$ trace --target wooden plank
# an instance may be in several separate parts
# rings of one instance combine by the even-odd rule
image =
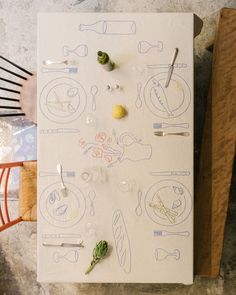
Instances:
[[[211,86],[206,114],[201,151],[199,177],[195,197],[195,274],[215,277],[219,274],[224,235],[224,230],[227,213],[229,192],[231,183],[233,163],[235,153],[236,131],[236,10],[223,8],[220,13],[218,28],[214,44],[212,76]]]

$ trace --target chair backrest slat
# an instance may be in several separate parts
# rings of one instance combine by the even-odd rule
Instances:
[[[5,168],[3,168],[1,172],[0,179],[0,189],[1,187],[1,186],[3,178],[5,172]],[[4,218],[2,213],[1,206],[1,201],[0,204],[0,219],[3,225],[4,224],[5,224]]]
[[[8,167],[5,181],[4,192],[4,207],[7,220],[7,222],[10,222],[10,218],[8,210],[8,205],[7,201],[8,193],[8,181],[10,173],[11,168],[9,168]]]

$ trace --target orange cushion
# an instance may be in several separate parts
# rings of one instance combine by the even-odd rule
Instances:
[[[37,161],[27,161],[29,162],[24,162],[22,167],[20,167],[20,178],[19,199],[19,205],[20,215],[24,221],[36,221],[37,219]]]

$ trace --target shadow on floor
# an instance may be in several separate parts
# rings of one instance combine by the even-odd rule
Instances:
[[[6,262],[5,254],[0,245],[0,294],[3,295],[13,294],[16,295],[22,295],[19,290],[19,287],[16,280],[15,279],[15,275],[11,270],[9,266],[7,260]]]

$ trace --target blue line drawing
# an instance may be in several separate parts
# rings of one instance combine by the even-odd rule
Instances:
[[[65,228],[72,227],[83,219],[86,208],[86,204],[84,196],[82,192],[75,186],[69,182],[65,182],[67,189],[67,194],[66,199],[63,195],[61,191],[61,182],[55,182],[46,187],[40,196],[39,206],[40,212],[42,216],[47,222],[56,227]]]
[[[112,134],[114,138],[117,145],[119,145],[119,142],[116,131],[113,127],[112,132]]]
[[[142,101],[141,97],[142,83],[140,82],[138,82],[137,87],[137,97],[135,103],[137,109],[138,107],[138,109],[142,107]]]
[[[80,83],[73,79],[66,77],[61,77],[52,80],[44,86],[41,92],[39,99],[39,106],[42,113],[47,119],[53,122],[60,123],[60,124],[72,122],[81,116],[84,111],[86,107],[87,101],[87,96],[85,91],[83,87]]]
[[[54,172],[40,171],[39,173],[39,177],[44,177],[53,176],[58,177],[58,173]],[[62,174],[63,177],[75,177],[76,174],[75,171],[63,171]]]
[[[38,132],[41,134],[62,134],[69,133],[73,134],[76,133],[80,133],[80,129],[74,128],[57,128],[55,129],[42,129]]]
[[[67,56],[75,54],[73,55],[76,55],[78,57],[86,57],[88,54],[88,46],[85,44],[80,44],[74,48],[70,48],[66,45],[63,46],[62,51],[63,56],[67,57]]]
[[[155,251],[155,257],[156,261],[163,261],[170,257],[172,257],[176,260],[179,260],[180,258],[180,251],[178,249],[174,249],[172,252],[168,252],[168,251],[162,248],[157,248]]]
[[[188,176],[190,175],[190,171],[156,171],[148,173],[152,176]]]
[[[163,69],[168,68],[172,65],[170,64],[155,64],[151,65],[147,65],[147,68],[152,69]],[[176,63],[175,65],[174,63],[174,68],[179,68],[177,69],[183,68],[187,68],[188,65],[185,63]]]
[[[183,188],[179,186],[173,186],[173,189],[176,195],[177,194],[180,195],[178,194],[182,195],[184,192]]]
[[[90,91],[92,98],[92,111],[96,111],[96,96],[98,92],[98,87],[95,85],[93,85],[90,90]]]
[[[154,78],[153,77],[153,81],[152,79],[154,94],[155,96],[158,101],[169,117],[174,115],[170,109],[166,95],[164,89],[160,83]]]
[[[57,252],[53,253],[53,261],[56,263],[58,263],[62,261],[62,260],[72,263],[76,263],[78,260],[79,256],[78,251],[74,250],[69,250],[71,251],[66,252],[63,254],[62,254],[59,252]]]
[[[140,139],[138,139],[131,133],[130,133],[124,132],[126,133],[122,133],[119,137],[119,143],[123,150],[122,156],[120,160],[122,161],[127,160],[135,162],[138,162],[144,160],[150,160],[150,159],[152,155],[152,146],[149,144],[143,144]]]
[[[159,123],[153,123],[153,128],[156,129],[173,128],[171,127],[180,128],[189,128],[189,123],[178,123],[174,124],[163,122]]]
[[[173,232],[168,231],[164,230],[154,230],[153,233],[154,236],[157,237],[175,236],[179,236],[188,237],[190,236],[190,232],[189,231]]]
[[[136,34],[136,23],[135,21],[127,20],[101,20],[91,24],[80,24],[79,27],[79,31],[90,31],[94,32],[98,34],[111,35],[131,35]]]
[[[80,4],[86,0],[76,0],[75,2],[70,5],[75,6]]]
[[[100,144],[95,142],[86,143],[83,154],[93,154],[93,150],[99,150],[99,158],[105,158],[109,157],[113,159],[108,162],[107,167],[113,167],[116,163],[121,162],[126,160],[134,162],[137,162],[145,160],[150,160],[152,156],[152,148],[151,144],[146,144],[142,143],[140,139],[138,139],[131,133],[126,132],[121,134],[116,142],[116,146],[113,147],[109,145],[103,150],[101,150]]]
[[[81,238],[81,235],[79,234],[43,234],[42,237],[44,239],[59,239],[63,238],[64,239],[71,238],[75,239],[76,237],[76,239]]]
[[[143,93],[144,100],[147,107],[154,115],[161,118],[170,119],[178,117],[185,113],[189,107],[191,102],[191,92],[189,87],[186,81],[180,76],[173,72],[168,88],[163,87],[165,86],[166,78],[169,72],[161,72],[151,77],[147,82],[144,88]],[[172,98],[174,94],[174,99]]]
[[[113,213],[112,222],[112,228],[116,251],[118,260],[120,267],[122,267],[123,271],[127,274],[131,272],[131,251],[130,242],[123,215],[122,211],[118,209]]]
[[[140,190],[138,190],[138,204],[136,208],[135,207],[135,212],[137,216],[141,216],[142,214],[142,208],[141,204],[142,198],[142,191]]]
[[[42,68],[41,69],[41,73],[47,73],[56,72],[69,73],[73,74],[78,73],[78,69],[77,67],[73,67],[57,68],[48,68],[44,67]]]
[[[53,214],[56,216],[61,216],[66,214],[64,213],[66,213],[68,209],[68,205],[66,204],[64,204],[60,206],[53,210]]]
[[[183,204],[182,203],[181,199],[176,199],[173,203],[171,208],[174,209],[179,207]]]
[[[57,190],[53,190],[49,195],[49,202],[50,204],[54,204],[56,200],[57,201],[61,201],[59,200],[61,199]]]
[[[96,197],[96,193],[94,191],[90,191],[88,195],[89,203],[90,203],[89,206],[89,212],[90,216],[94,216],[95,215],[94,202],[94,201]]]
[[[168,180],[162,180],[158,182],[153,184],[149,189],[146,194],[145,201],[145,207],[147,214],[152,221],[160,225],[169,226],[174,226],[178,224],[183,223],[189,216],[192,209],[192,197],[188,189],[181,183],[175,180],[166,179]],[[174,206],[174,202],[178,199],[179,206]]]
[[[139,41],[138,46],[138,51],[140,54],[144,54],[148,53],[151,49],[155,49],[157,52],[161,52],[163,49],[163,43],[162,41],[158,41],[154,44],[152,44],[147,41]]]

